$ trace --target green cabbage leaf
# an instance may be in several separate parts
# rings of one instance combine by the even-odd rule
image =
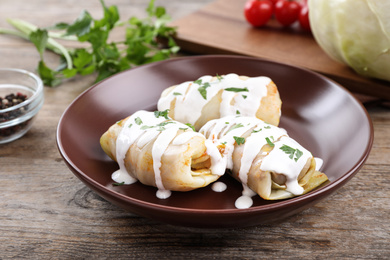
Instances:
[[[309,16],[312,32],[315,39],[322,49],[332,58],[351,67],[359,74],[363,76],[390,81],[390,0],[308,0]]]

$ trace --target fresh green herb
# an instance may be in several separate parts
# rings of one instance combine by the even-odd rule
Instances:
[[[178,128],[181,130],[185,131],[189,129],[190,128]]]
[[[133,124],[129,124],[128,128],[131,128]]]
[[[237,88],[231,87],[233,88],[225,88],[225,91],[238,92],[249,92],[248,88],[244,87],[246,88]]]
[[[276,146],[275,145],[270,139],[271,138],[267,137],[265,139],[268,145],[272,147]]]
[[[207,99],[207,91],[206,89],[211,86],[210,85],[207,81],[206,83],[202,84],[198,89],[199,92],[206,101]]]
[[[239,110],[236,110],[236,113],[237,115],[241,114]]]
[[[220,83],[222,81],[223,77],[217,74],[216,75],[216,76]]]
[[[121,186],[125,184],[124,182],[118,183],[116,182],[111,185],[116,186]]]
[[[242,96],[245,100],[247,97],[247,95],[242,95]]]
[[[162,132],[162,131],[166,130],[166,128],[161,126],[159,126],[157,130],[158,131]]]
[[[197,84],[201,86],[202,84],[202,79],[197,79],[199,80],[196,80],[195,79],[194,84]]]
[[[227,144],[226,140],[225,142],[223,142],[220,144],[226,145]]]
[[[166,59],[178,52],[179,48],[173,38],[177,28],[167,26],[170,19],[163,7],[154,5],[155,0],[150,0],[146,10],[146,18],[141,19],[136,17],[132,17],[126,21],[120,21],[118,6],[106,6],[104,0],[100,0],[103,11],[103,17],[95,20],[89,12],[84,10],[72,24],[58,23],[52,27],[40,28],[23,20],[11,19],[7,20],[16,30],[0,28],[0,33],[14,35],[29,40],[34,44],[40,55],[37,71],[46,86],[57,86],[65,79],[80,75],[84,76],[96,72],[96,82],[122,71],[138,65]],[[50,68],[44,61],[43,53],[47,48],[60,56],[60,65],[55,69]],[[120,26],[125,27],[125,38],[118,41],[110,41],[109,36],[113,29]],[[88,46],[80,48],[67,48],[54,39],[59,39],[87,43]],[[161,38],[166,39],[167,44],[162,48]]]
[[[163,111],[154,111],[154,114],[156,118],[163,117],[166,119],[169,119],[168,115],[169,113],[169,109],[167,109]]]
[[[196,131],[193,125],[189,123],[184,124],[186,125],[192,129],[194,131]]]
[[[237,123],[239,124],[236,124],[230,128],[227,132],[227,133],[235,129],[240,128],[245,126],[241,123]]]
[[[143,123],[140,117],[136,117],[138,118],[135,118],[135,122],[137,125],[141,125]]]
[[[233,136],[234,139],[238,145],[244,144],[245,143],[245,139],[246,138],[242,137]]]
[[[295,156],[294,160],[296,161],[300,160],[299,159],[303,154],[303,152],[298,149],[296,149]]]
[[[252,132],[252,133],[256,133],[262,131],[262,128],[261,128],[257,130],[254,129]]]
[[[178,95],[182,95],[182,93],[176,92],[172,92],[174,93],[172,94],[177,96]]]
[[[270,129],[272,127],[270,126],[265,126],[264,128],[266,129]]]
[[[154,128],[156,126],[152,126],[144,125],[139,129],[143,130],[150,129],[150,128]]]
[[[166,126],[168,124],[174,124],[177,122],[171,121],[167,121],[160,123],[155,126]]]
[[[289,146],[285,145],[281,146],[280,149],[286,153],[286,154],[290,156],[289,157],[290,159],[294,159],[295,161],[299,161],[298,160],[303,154],[303,152],[298,149],[295,149]],[[295,159],[294,157],[295,154]]]

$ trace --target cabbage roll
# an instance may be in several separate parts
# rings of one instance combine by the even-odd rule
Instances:
[[[289,198],[304,194],[317,187],[327,180],[327,176],[316,169],[316,160],[311,153],[294,140],[290,138],[285,130],[266,123],[256,118],[251,117],[233,116],[226,117],[210,121],[201,128],[199,132],[203,134],[217,146],[224,158],[229,174],[239,181],[243,184],[243,196],[250,197],[256,193],[262,198],[266,200],[276,200]],[[247,206],[237,205],[238,208]]]
[[[119,170],[112,174],[112,179],[118,183],[131,184],[137,180],[146,185],[158,187],[157,197],[162,198],[170,197],[171,191],[187,191],[203,187],[215,181],[226,172],[224,166],[219,163],[221,155],[216,147],[202,135],[193,131],[192,127],[173,120],[167,116],[168,111],[159,111],[153,112],[139,111],[113,125],[101,136],[100,143],[105,153],[119,164]]]
[[[238,76],[237,74],[229,74],[221,76],[204,76],[194,81],[188,81],[168,88],[163,91],[158,102],[158,110],[162,111],[169,108],[169,116],[175,120],[185,123],[189,123],[193,125],[197,131],[210,120],[232,115],[239,114],[243,116],[251,116],[256,117],[270,124],[278,126],[281,114],[281,100],[276,86],[270,78],[261,76],[257,77]]]

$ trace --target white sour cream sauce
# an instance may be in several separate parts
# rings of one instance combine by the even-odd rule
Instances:
[[[216,145],[225,144],[223,157],[225,161],[227,169],[232,169],[233,165],[233,160],[232,156],[234,151],[236,141],[233,137],[241,137],[250,130],[251,132],[249,136],[245,138],[245,143],[240,145],[244,145],[239,172],[238,176],[242,183],[243,187],[242,195],[235,201],[235,206],[240,209],[248,208],[252,206],[253,202],[252,197],[257,194],[247,186],[248,178],[248,174],[253,161],[262,148],[267,142],[266,137],[270,141],[274,143],[274,147],[262,160],[260,170],[275,172],[285,175],[287,180],[286,185],[286,190],[296,195],[303,194],[303,189],[298,183],[298,178],[299,174],[305,165],[308,158],[312,157],[311,153],[289,137],[285,130],[265,123],[257,118],[236,116],[228,116],[223,118],[210,121],[200,129],[200,133],[204,134],[208,139],[213,141]],[[284,145],[289,146],[295,149],[298,149],[303,153],[298,160],[291,159],[284,151],[279,148]],[[317,157],[316,161],[320,162],[322,160]]]
[[[171,196],[171,191],[165,189],[161,176],[161,158],[170,143],[177,145],[183,144],[196,136],[203,136],[197,132],[193,132],[187,125],[174,121],[168,120],[163,116],[156,117],[153,112],[139,111],[130,116],[125,122],[116,140],[116,157],[120,168],[112,174],[112,179],[118,183],[131,184],[137,181],[135,177],[130,175],[126,169],[124,161],[127,152],[134,143],[140,148],[144,146],[155,139],[152,149],[153,165],[156,185],[158,189],[156,196],[161,199],[165,199]],[[187,128],[190,130],[179,135],[176,135],[180,129]],[[217,156],[216,163],[218,165],[218,156]],[[221,167],[217,165],[216,167],[220,169]],[[213,150],[217,150],[216,146]],[[222,173],[219,172],[221,176],[224,172]],[[164,130],[161,129],[163,126]]]
[[[187,122],[194,125],[200,117],[204,106],[223,89],[220,110],[220,117],[224,117],[230,115],[234,115],[239,111],[240,115],[247,116],[255,116],[262,98],[267,96],[267,85],[271,82],[270,78],[262,76],[249,78],[245,80],[239,78],[237,74],[232,73],[213,79],[213,76],[204,76],[193,82],[189,81],[179,84],[167,95],[159,99],[158,104],[158,110],[162,111],[170,108],[171,102],[175,100],[175,120],[182,122]],[[201,94],[199,90],[206,82],[210,85],[205,88],[206,94],[206,100]],[[235,87],[236,91],[232,90],[226,90]],[[243,91],[237,91],[237,89],[245,90]]]

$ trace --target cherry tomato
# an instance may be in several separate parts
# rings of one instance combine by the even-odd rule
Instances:
[[[273,6],[271,1],[269,0],[248,0],[245,5],[244,9],[244,13],[247,21],[252,25],[256,27],[259,27],[267,23],[271,17],[273,12]]]
[[[303,5],[300,12],[298,20],[300,25],[304,30],[311,31],[311,29],[309,19],[309,10],[307,5]]]
[[[294,1],[282,0],[280,0],[276,2],[275,7],[275,17],[278,21],[280,23],[285,26],[288,26],[292,24],[296,21],[298,20],[299,15],[301,7],[299,3]]]

